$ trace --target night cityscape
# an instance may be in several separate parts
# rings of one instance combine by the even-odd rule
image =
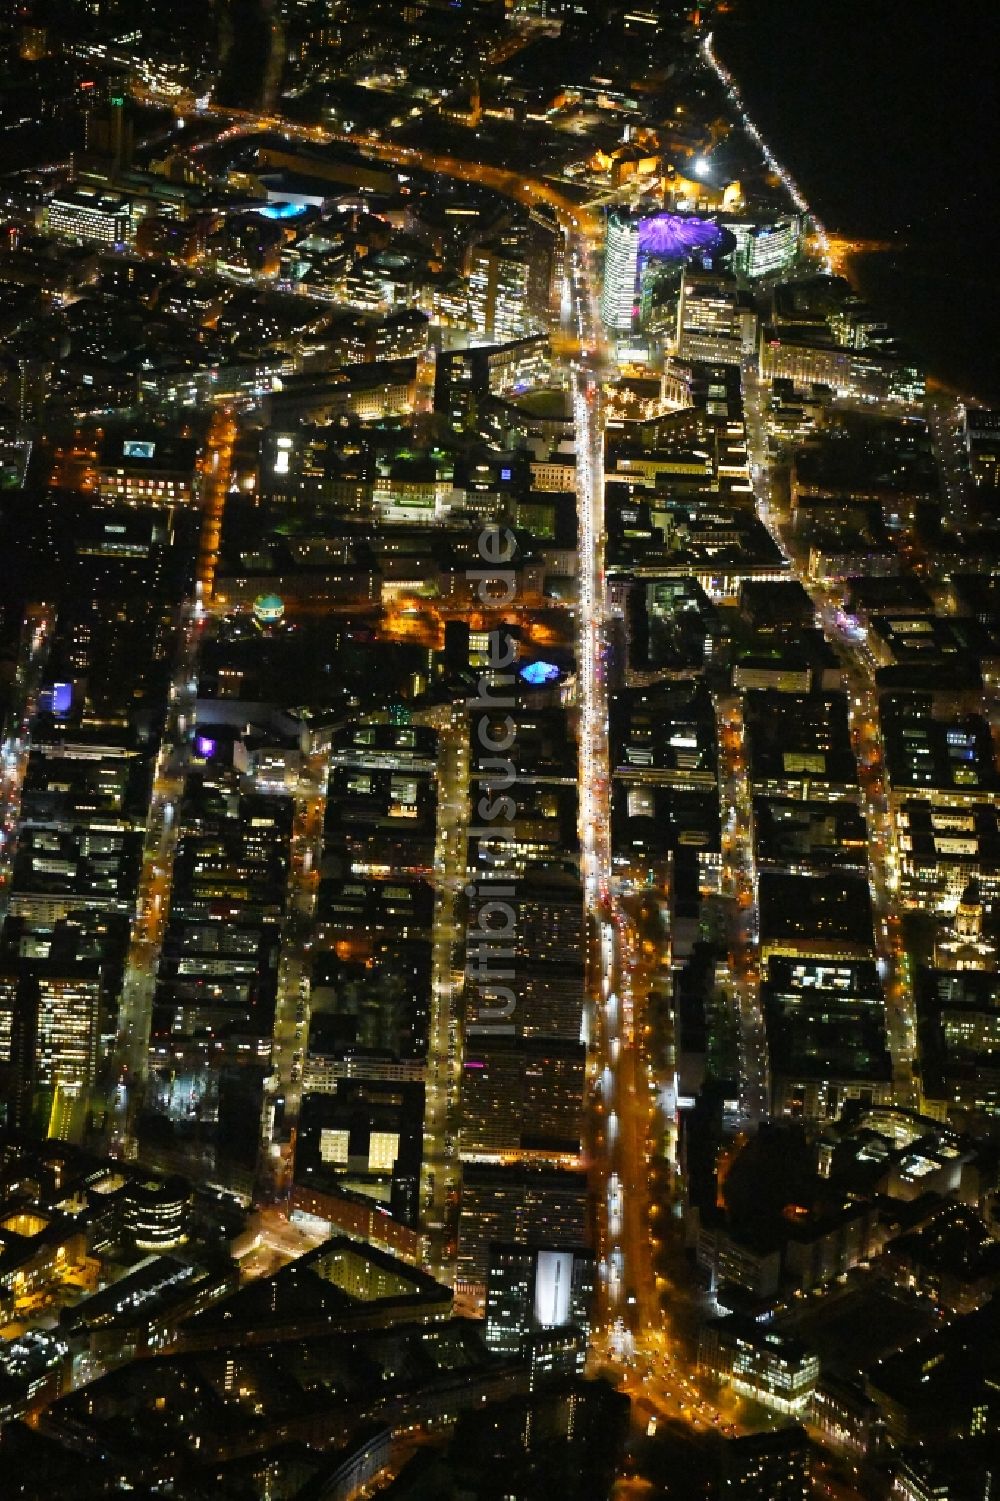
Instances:
[[[0,17],[0,1501],[656,1501],[989,1501],[1000,1493],[1000,413],[993,275],[977,201],[985,171],[975,70],[964,124],[953,95],[960,63],[943,43],[922,126],[905,121],[914,78],[935,70],[936,32],[917,18],[882,89],[867,38],[855,135],[825,104],[855,66],[838,8],[790,0],[13,0]],[[855,171],[869,132],[885,146],[868,188]],[[913,8],[888,0],[878,23],[900,38]]]

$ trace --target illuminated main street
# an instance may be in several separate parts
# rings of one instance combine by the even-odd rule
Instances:
[[[752,797],[748,774],[747,751],[740,696],[734,693],[718,700],[719,781],[723,863],[723,892],[731,901],[729,971],[733,999],[738,1012],[740,1043],[740,1116],[747,1124],[757,1124],[767,1115],[769,1094],[766,1036],[759,994],[759,971],[756,947],[755,879],[752,828]]]
[[[232,412],[221,406],[212,416],[201,466],[202,523],[196,571],[194,600],[183,605],[165,723],[153,774],[136,909],[119,1012],[117,1055],[112,1083],[111,1147],[114,1152],[129,1156],[133,1151],[132,1127],[138,1100],[134,1085],[146,1078],[157,961],[168,912],[173,862],[179,831],[179,808],[190,751],[197,683],[197,667],[205,604],[211,599],[225,502],[230,480],[236,425]]]
[[[580,811],[581,860],[586,912],[591,933],[588,987],[592,1057],[590,1080],[598,1095],[591,1140],[594,1157],[591,1167],[598,1219],[600,1282],[594,1341],[595,1359],[613,1361],[626,1385],[642,1361],[644,1394],[661,1411],[679,1418],[692,1398],[679,1391],[671,1373],[655,1269],[649,1190],[655,1095],[644,1047],[641,1005],[645,998],[633,918],[612,872],[605,576],[603,380],[608,360],[597,312],[593,271],[583,237],[571,237],[564,317],[580,344],[580,358],[572,367],[577,463],[579,549],[578,632]]]
[[[291,1187],[295,1131],[301,1105],[302,1081],[309,1016],[309,944],[316,904],[329,764],[327,752],[317,748],[303,758],[293,790],[293,819],[287,904],[283,925],[272,1041],[271,1069],[263,1119],[262,1172],[276,1199]]]
[[[435,885],[431,965],[431,1003],[428,1030],[428,1055],[420,1193],[421,1219],[426,1235],[426,1260],[436,1275],[450,1282],[453,1268],[454,1206],[459,1183],[458,1112],[461,1066],[459,1011],[463,979],[456,921],[457,896],[466,879],[465,849],[469,802],[469,720],[462,709],[440,710],[432,721],[439,736]]]
[[[15,833],[19,816],[22,787],[30,752],[30,726],[35,713],[45,665],[48,656],[54,624],[54,613],[46,604],[29,608],[23,626],[13,686],[14,707],[11,724],[12,731],[0,747],[0,920],[6,914],[16,846]]]

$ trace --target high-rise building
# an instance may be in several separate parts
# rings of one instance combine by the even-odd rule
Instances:
[[[788,269],[795,263],[801,247],[802,235],[802,224],[799,216],[794,215],[775,224],[755,227],[748,238],[745,267],[748,277],[761,277]]]
[[[804,1412],[815,1390],[819,1374],[819,1358],[800,1341],[776,1333],[739,1314],[710,1321],[702,1328],[699,1346],[699,1366],[715,1380],[731,1385],[737,1392],[785,1414],[800,1414]]]
[[[525,235],[511,233],[471,247],[467,262],[469,314],[474,331],[481,337],[497,343],[512,342],[539,330],[544,323],[548,302],[550,256],[545,253]]]
[[[404,1223],[415,1223],[422,1147],[423,1085],[416,1081],[339,1078],[332,1093],[305,1095],[301,1112],[296,1157],[296,1181],[313,1188],[359,1194],[382,1205],[383,1210]]]
[[[585,1052],[582,1043],[543,1039],[488,1037],[468,1040],[463,1070],[461,1142],[462,1152],[476,1155],[522,1151],[542,1153],[552,1156],[574,1155],[579,1151],[582,1122]]]
[[[659,318],[657,309],[672,305],[674,292],[683,268],[692,266],[706,272],[715,270],[736,249],[736,239],[730,231],[708,215],[660,211],[640,216],[620,209],[609,214],[606,228],[602,318],[608,330],[626,333],[639,321],[644,326]]]
[[[991,1459],[989,1439],[984,1453],[971,1440],[963,1439],[959,1443],[935,1452],[928,1452],[919,1447],[906,1452],[899,1461],[891,1493],[891,1501],[989,1501],[994,1494],[995,1458]]]
[[[79,92],[84,122],[84,146],[87,154],[109,165],[113,174],[131,165],[134,143],[134,124],[131,116],[127,90],[127,82],[124,78],[111,76],[101,85],[86,80],[80,85]]]
[[[973,482],[978,487],[984,489],[1000,489],[1000,411],[970,407],[966,412],[966,439]]]
[[[595,1287],[595,1265],[592,1253],[584,1248],[548,1248],[536,1245],[505,1245],[490,1246],[486,1298],[486,1342],[490,1348],[503,1355],[516,1355],[525,1349],[525,1342],[544,1331],[572,1328],[580,1334],[575,1360],[582,1365],[590,1330],[591,1309]]]
[[[547,1038],[576,1043],[581,1037],[584,988],[583,965],[584,941],[582,893],[578,877],[552,867],[528,867],[518,884],[514,904],[516,920],[512,926],[513,952],[507,983],[515,998],[510,1020],[516,1035],[525,1038]],[[466,988],[472,1012],[490,1004],[484,992],[490,985],[489,948],[483,949],[483,933],[503,947],[505,935],[493,932],[488,912],[477,908],[470,914],[469,953]],[[481,900],[483,907],[489,902],[488,888],[484,888]]]
[[[838,395],[877,401],[893,400],[905,403],[915,403],[923,398],[924,378],[921,372],[903,360],[866,349],[860,350],[827,344],[819,337],[764,328],[760,343],[760,375],[765,380],[789,379],[796,386],[827,385]]]
[[[35,1066],[38,1085],[44,1088],[62,1087],[76,1091],[89,1085],[93,1078],[96,1065],[100,982],[97,977],[75,977],[41,976],[38,981],[37,1016],[35,1044]]]
[[[40,1125],[49,1118],[53,1101],[60,1095],[64,1104],[84,1104],[95,1075],[100,1025],[102,983],[97,965],[80,966],[78,972],[66,972],[42,962],[22,965],[0,978],[0,1063],[8,1078],[9,1124],[19,1129],[27,1128],[36,1109]]]
[[[788,270],[795,264],[802,246],[803,234],[803,221],[800,215],[791,215],[786,218],[767,224],[754,225],[736,221],[727,221],[726,226],[736,238],[737,246],[732,263],[746,276],[753,279]]]
[[[724,275],[695,272],[685,268],[679,298],[676,336],[678,356],[683,359],[739,364],[744,354],[753,349],[756,330],[756,318],[750,301],[739,289],[734,278]]]
[[[544,1245],[552,1249],[581,1246],[587,1241],[587,1179],[582,1172],[562,1169],[471,1164],[464,1168],[459,1233],[457,1277],[465,1286],[485,1286],[491,1244],[518,1243]]]
[[[774,955],[768,960],[761,992],[769,1048],[773,1114],[816,1120],[837,1119],[849,1101],[888,1103],[892,1100],[892,1068],[885,1028],[885,1001],[876,966],[872,961],[836,962]]]
[[[601,311],[603,321],[608,330],[626,333],[631,330],[637,309],[637,287],[639,256],[639,221],[626,213],[611,213],[607,221]]]

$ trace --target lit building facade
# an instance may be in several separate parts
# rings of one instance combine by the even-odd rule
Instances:
[[[83,186],[55,195],[48,205],[46,220],[48,230],[55,235],[108,247],[123,247],[130,242],[133,230],[132,207],[128,198]]]
[[[676,337],[678,354],[682,359],[739,364],[744,354],[753,348],[756,330],[755,314],[733,278],[685,270],[678,302]]]
[[[495,1245],[490,1248],[486,1303],[486,1341],[489,1348],[503,1355],[518,1355],[525,1347],[525,1342],[543,1331],[573,1330],[580,1336],[572,1350],[573,1366],[582,1370],[590,1328],[592,1302],[595,1288],[595,1267],[593,1255],[583,1248],[548,1249],[534,1245]]]
[[[191,1203],[191,1190],[186,1180],[178,1177],[163,1179],[141,1180],[130,1183],[125,1191],[124,1212],[124,1230],[138,1249],[162,1252],[183,1244],[188,1239],[188,1225]]]
[[[97,471],[97,487],[102,500],[113,500],[132,505],[186,505],[191,503],[196,493],[197,463],[197,447],[193,440],[163,438],[155,433],[151,436],[108,439],[102,444]]]
[[[748,1319],[734,1315],[709,1322],[703,1329],[699,1345],[698,1366],[714,1380],[731,1385],[738,1392],[785,1414],[797,1414],[805,1410],[815,1390],[820,1370],[818,1357],[798,1342],[769,1330]]]
[[[795,265],[801,249],[803,236],[803,224],[800,215],[792,215],[775,223],[760,225],[749,225],[742,223],[728,223],[728,227],[736,237],[737,249],[734,261],[737,268],[749,278],[755,279],[787,271]]]
[[[609,214],[606,227],[604,277],[601,311],[606,328],[624,334],[632,330],[638,314],[644,323],[651,317],[653,285],[666,275],[669,286],[684,266],[692,264],[705,270],[713,269],[730,255],[737,244],[734,236],[714,219],[699,215],[662,212],[638,218],[624,210]]]
[[[39,1087],[50,1089],[60,1088],[76,1092],[89,1086],[94,1076],[97,1054],[100,983],[98,979],[43,977],[39,980],[35,1048],[36,1079]]]
[[[580,1171],[530,1167],[469,1164],[464,1168],[459,1226],[458,1281],[466,1287],[484,1289],[487,1279],[490,1245],[507,1243],[544,1244],[552,1248],[581,1246],[587,1242],[587,1176]]]
[[[625,333],[631,330],[636,309],[639,250],[639,222],[623,214],[611,214],[607,222],[601,313],[604,324],[609,330]]]
[[[543,278],[543,268],[532,255],[529,247],[518,240],[511,244],[503,242],[474,246],[470,252],[467,269],[470,325],[476,334],[490,342],[502,343],[515,341],[537,330],[541,325],[547,302],[547,278]]]
[[[766,330],[760,342],[760,376],[768,382],[786,378],[796,385],[810,386],[817,384],[828,386],[840,397],[849,397],[871,402],[896,401],[904,405],[916,404],[924,398],[924,379],[920,372],[897,361],[871,353],[823,343],[811,343],[803,339],[776,335],[774,330]]]

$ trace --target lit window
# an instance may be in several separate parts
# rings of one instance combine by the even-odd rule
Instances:
[[[347,1165],[349,1154],[349,1131],[323,1128],[320,1134],[320,1157],[323,1162],[341,1166]]]
[[[399,1141],[399,1133],[385,1132],[372,1132],[369,1141],[369,1171],[392,1171],[398,1155]]]

